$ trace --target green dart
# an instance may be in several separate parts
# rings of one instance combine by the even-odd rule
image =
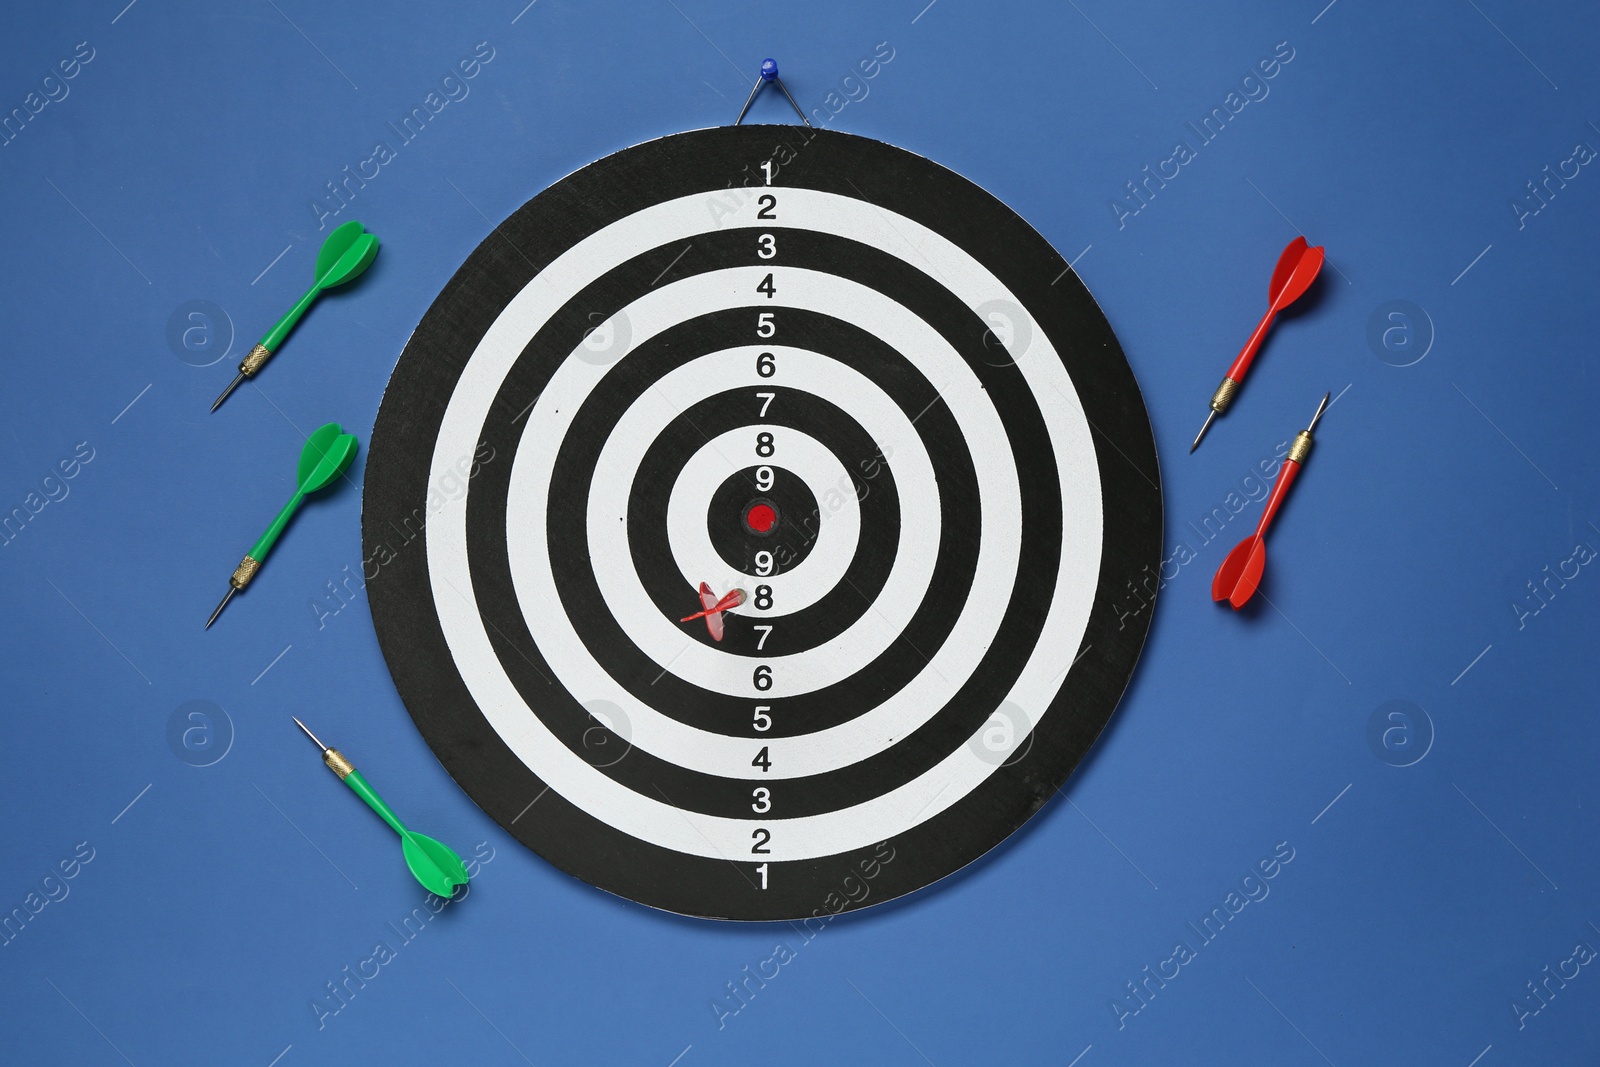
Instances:
[[[237,376],[215,401],[210,410],[214,412],[243,380],[253,377],[268,361],[318,296],[324,291],[359,277],[373,261],[379,249],[378,237],[366,231],[359,221],[352,220],[337,227],[324,242],[318,254],[315,266],[316,276],[313,285],[296,303],[262,338],[239,364]]]
[[[296,717],[291,718],[321,750],[325,764],[376,812],[402,838],[404,858],[412,874],[423,887],[436,896],[450,897],[455,887],[468,883],[469,876],[458,854],[437,840],[407,830],[395,814],[355,768],[338,750],[325,745]]]
[[[283,531],[308,494],[324,488],[348,468],[357,450],[357,437],[343,432],[339,423],[329,423],[314,431],[303,448],[299,461],[296,492],[244,557],[229,581],[230,588],[208,620],[205,628],[209,629],[236,592],[244,589],[251,581]]]

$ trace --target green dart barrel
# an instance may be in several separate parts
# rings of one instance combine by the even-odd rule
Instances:
[[[326,487],[343,474],[353,460],[358,447],[357,437],[343,431],[339,423],[328,423],[314,431],[303,447],[298,466],[296,491],[249,550],[229,580],[230,588],[205,625],[209,628],[235,593],[243,590],[253,579],[285,528],[303,503],[307,495]]]

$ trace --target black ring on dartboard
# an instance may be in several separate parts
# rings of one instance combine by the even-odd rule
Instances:
[[[801,476],[781,463],[765,463],[748,466],[730,475],[710,493],[704,518],[707,538],[720,559],[729,567],[753,580],[761,579],[763,566],[769,575],[776,566],[786,573],[794,571],[809,555],[825,524],[814,517],[826,514]],[[750,525],[749,515],[756,506],[767,506],[776,516],[769,528],[760,531]],[[772,468],[775,478],[771,489],[761,490],[757,475],[762,466]],[[772,560],[764,565],[757,557],[762,551],[771,554]]]
[[[829,131],[750,125],[676,135],[621,152],[573,174],[520,209],[479,246],[440,295],[418,327],[391,380],[369,450],[363,517],[366,554],[380,569],[368,587],[378,634],[397,686],[420,730],[446,767],[489,814],[554,863],[613,893],[688,914],[760,920],[824,915],[880,902],[924,886],[981,855],[1023,823],[1067,776],[1102,729],[1130,675],[1149,624],[1148,604],[1117,602],[1128,582],[1160,562],[1160,496],[1153,442],[1136,384],[1104,317],[1065,262],[1028,225],[984,191],[921,157],[875,142]],[[997,769],[961,799],[888,842],[776,865],[771,886],[759,891],[742,865],[678,853],[634,839],[551,791],[511,752],[471,699],[430,606],[434,592],[419,534],[427,519],[432,447],[454,386],[478,341],[538,268],[610,222],[658,202],[695,194],[734,202],[746,192],[718,193],[730,178],[770,157],[781,163],[778,187],[809,187],[873,203],[927,225],[987,266],[1029,312],[1060,354],[1092,426],[1104,517],[1098,587],[1080,650],[1061,649],[1063,664],[1073,664],[1024,757]],[[481,447],[476,458],[482,471],[512,460]],[[489,419],[512,420],[519,412],[495,408]],[[870,887],[866,896],[847,891],[846,880]]]
[[[890,462],[878,463],[878,477],[868,480],[860,466],[877,455],[874,440],[854,419],[827,401],[798,389],[773,387],[780,395],[763,424],[806,432],[840,459],[861,512],[861,533],[844,574],[820,600],[801,610],[774,616],[725,613],[725,637],[720,643],[711,638],[703,623],[684,624],[683,631],[693,640],[735,656],[785,655],[808,650],[832,640],[867,613],[882,590],[896,558],[900,521],[898,496]],[[740,388],[710,396],[691,406],[669,424],[644,452],[639,468],[642,473],[635,478],[629,498],[628,528],[633,565],[647,594],[665,618],[680,618],[695,602],[694,589],[679,571],[668,539],[667,512],[674,481],[689,458],[710,439],[749,423],[745,403],[750,391]],[[782,619],[759,654],[752,625]],[[605,422],[613,407],[609,405],[579,414],[587,426]],[[591,647],[610,647],[591,630]],[[575,595],[569,611],[587,615]],[[731,527],[739,522],[737,510],[724,518]],[[701,701],[703,691],[696,686],[692,699]],[[609,620],[599,620],[604,631],[610,636]],[[583,440],[575,422],[571,436]],[[575,617],[575,628],[586,629]],[[586,461],[580,469],[593,471]]]

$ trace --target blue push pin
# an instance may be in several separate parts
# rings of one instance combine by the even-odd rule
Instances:
[[[764,86],[770,83],[775,83],[789,101],[804,124],[810,127],[811,125],[800,107],[781,80],[777,62],[770,57],[763,60],[760,67],[759,76],[734,125],[739,125],[742,121],[756,97]]]

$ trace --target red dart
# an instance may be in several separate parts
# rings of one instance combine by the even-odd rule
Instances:
[[[725,629],[721,613],[744,603],[747,594],[741,589],[735,588],[718,600],[708,584],[702,582],[699,589],[699,595],[703,610],[682,618],[680,622],[689,622],[699,618],[704,618],[709,632],[713,639],[720,642],[723,638]]]
[[[1265,534],[1303,464],[1309,455],[1313,444],[1313,431],[1329,403],[1329,394],[1325,394],[1309,426],[1296,435],[1272,490],[1255,533],[1238,544],[1224,560],[1213,579],[1212,594],[1214,601],[1227,600],[1234,610],[1239,610],[1253,595],[1259,586],[1266,560]]]
[[[1277,314],[1304,294],[1319,273],[1324,261],[1323,246],[1308,247],[1306,239],[1302,236],[1291,241],[1281,255],[1274,271],[1269,289],[1269,307],[1239,355],[1230,367],[1210,402],[1211,411],[1191,447],[1191,453],[1197,448],[1215,417],[1225,411],[1241,386],[1258,350]]]

